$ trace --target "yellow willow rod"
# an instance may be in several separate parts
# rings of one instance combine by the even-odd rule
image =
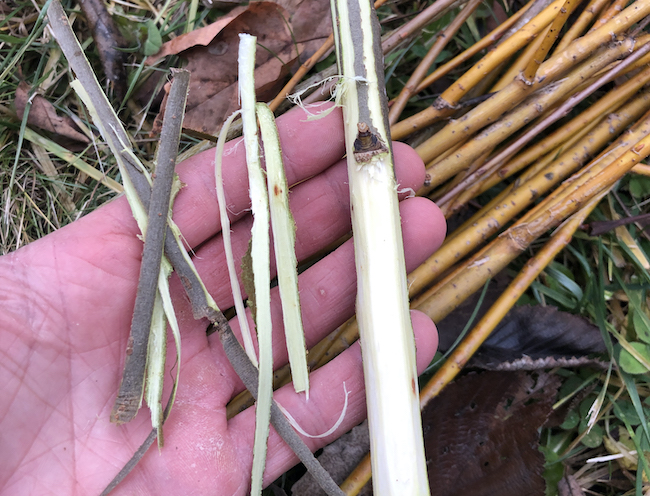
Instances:
[[[624,9],[628,2],[628,0],[616,0],[603,14],[596,22],[589,32],[593,31],[597,29],[606,23],[616,15],[618,14]]]
[[[431,185],[427,188],[422,188],[418,193],[425,194],[468,166],[480,155],[493,148],[534,119],[552,105],[571,94],[582,82],[616,59],[624,55],[633,49],[635,41],[628,39],[621,43],[600,52],[577,68],[560,81],[541,89],[516,108],[499,120],[481,132],[451,155],[440,161],[428,165],[427,172],[431,178]],[[437,135],[446,134],[437,138],[441,140],[452,137],[443,130]]]
[[[610,163],[605,169],[576,188],[573,194],[550,205],[535,218],[528,222],[519,221],[516,225],[506,231],[490,244],[454,271],[451,275],[413,302],[416,308],[426,313],[435,321],[441,320],[478,289],[483,286],[486,280],[494,276],[523,251],[536,239],[550,229],[556,226],[565,218],[584,206],[592,197],[611,186],[635,165],[650,155],[650,136],[646,136],[618,159]],[[650,133],[647,120],[644,124]]]
[[[409,99],[414,93],[418,85],[426,75],[429,69],[447,44],[461,27],[482,1],[483,0],[470,0],[444,31],[438,35],[438,38],[412,74],[397,98],[395,98],[389,111],[389,121],[390,125],[394,125],[405,107]]]
[[[610,130],[613,123],[605,120],[598,126],[598,132],[594,132],[574,147],[563,154],[548,167],[541,171],[527,181],[522,181],[508,186],[504,192],[483,208],[457,230],[455,235],[446,240],[442,247],[408,276],[409,287],[413,295],[417,295],[454,264],[469,254],[526,208],[537,198],[548,191],[587,160],[590,155],[610,139]],[[620,132],[632,119],[615,126]],[[585,150],[589,146],[594,148]]]
[[[601,120],[594,131],[559,156],[555,153],[549,162],[540,167],[536,166],[524,174],[458,228],[445,240],[445,244],[458,243],[456,237],[462,237],[466,246],[460,251],[467,255],[471,250],[471,246],[479,246],[471,238],[478,237],[484,239],[495,233],[497,228],[494,224],[504,225],[542,193],[547,190],[579,167],[616,135],[624,130],[650,108],[650,95],[647,93],[632,101],[615,113]],[[431,267],[433,256],[423,264],[429,268],[429,272],[422,272],[427,276],[434,269],[437,273],[445,266],[444,262],[437,270]],[[596,170],[598,162],[592,161],[589,169]],[[455,263],[460,257],[456,257],[447,264]],[[523,194],[524,204],[517,204]],[[485,226],[487,220],[487,232],[478,226]],[[556,190],[554,197],[559,194],[561,190]],[[642,135],[632,139],[640,140]],[[625,145],[619,140],[622,149]],[[547,197],[542,203],[550,201]],[[417,268],[410,277],[417,273]]]
[[[576,184],[580,184],[599,173],[609,162],[617,158],[627,151],[631,145],[646,137],[644,124],[648,116],[647,112],[650,105],[650,91],[646,91],[636,99],[628,103],[616,112],[601,120],[595,130],[547,165],[543,167],[536,166],[527,171],[514,183],[509,186],[455,231],[465,237],[470,236],[463,231],[474,232],[477,226],[484,224],[483,217],[497,221],[503,225],[511,219],[511,208],[520,209],[511,203],[525,191],[529,191],[528,204],[551,187],[551,183],[557,183],[578,168],[615,136],[625,130],[634,120],[639,119],[630,132],[624,133],[585,167],[561,184],[556,190],[523,215],[519,222],[525,222],[550,204],[572,194],[572,190]],[[488,232],[478,231],[484,236]],[[449,243],[457,237],[452,236]],[[490,233],[497,232],[491,229]]]
[[[415,91],[417,93],[425,89],[442,77],[469,60],[478,53],[490,46],[500,39],[529,9],[536,0],[530,0],[529,3],[479,41],[455,57],[438,68],[420,82]]]
[[[521,271],[486,314],[448,358],[441,368],[437,371],[422,390],[420,396],[420,404],[422,409],[433,398],[438,395],[445,386],[452,381],[467,362],[489,336],[506,314],[516,303],[521,296],[543,270],[570,241],[576,231],[609,190],[604,190],[587,203],[582,209],[571,217],[553,236],[534,258],[530,259]]]
[[[471,186],[454,201],[452,211],[465,204],[471,199],[519,171],[538,159],[548,152],[548,158],[544,159],[547,163],[562,150],[570,147],[595,127],[601,117],[617,108],[639,91],[639,89],[650,81],[650,66],[646,69],[610,92],[576,117],[541,141],[523,151],[500,167],[496,173],[491,175],[481,182]],[[557,149],[561,144],[561,149]]]
[[[650,43],[647,43],[631,56],[601,75],[594,81],[589,80],[577,86],[578,92],[569,96],[556,108],[548,115],[543,118],[481,167],[481,174],[499,167],[499,164],[516,153],[527,143],[538,135],[549,126],[564,116],[568,114],[570,110],[596,90],[619,75],[637,59],[650,51]],[[453,197],[475,180],[479,173],[479,171],[462,181],[441,199],[441,203],[447,203]],[[559,99],[561,91],[556,91],[551,99],[551,104],[555,103],[553,99],[557,97]],[[543,107],[544,98],[537,98],[537,102]],[[568,77],[561,82],[568,82],[572,78]],[[482,132],[479,136],[486,134]],[[488,131],[494,127],[493,125]]]
[[[517,59],[505,73],[500,78],[496,84],[490,90],[491,93],[498,92],[504,88],[525,69],[529,62],[543,42],[551,27],[552,26],[547,26],[533,42],[528,45],[522,52]]]
[[[400,139],[424,127],[449,114],[462,97],[496,67],[533,40],[539,32],[551,23],[564,3],[564,0],[556,0],[550,6],[545,9],[537,16],[523,27],[515,32],[508,40],[486,55],[439,96],[434,105],[415,115],[395,124],[392,129],[393,139]]]
[[[429,162],[439,155],[440,151],[454,144],[461,142],[492,122],[503,113],[509,110],[533,91],[552,82],[564,73],[589,56],[599,47],[603,44],[609,42],[614,34],[618,34],[627,29],[635,23],[650,14],[650,0],[639,0],[599,29],[575,41],[566,49],[543,63],[539,69],[533,85],[528,84],[520,77],[516,78],[505,88],[460,118],[451,122],[439,132],[417,147],[418,152],[425,162]]]
[[[559,36],[560,31],[566,22],[569,16],[581,2],[577,0],[567,0],[553,21],[543,41],[534,55],[531,59],[526,67],[522,72],[522,75],[525,80],[532,83],[538,68],[544,60]]]
[[[592,0],[585,8],[576,21],[572,23],[568,30],[562,38],[556,47],[555,52],[558,53],[565,49],[573,41],[582,35],[600,12],[608,4],[609,0]]]

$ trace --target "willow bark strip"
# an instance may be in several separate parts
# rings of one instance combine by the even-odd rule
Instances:
[[[49,25],[69,64],[95,104],[101,120],[105,125],[107,137],[116,143],[131,143],[130,139],[102,91],[94,73],[84,56],[84,52],[70,26],[66,15],[58,0],[53,0],[48,13]],[[192,305],[193,315],[196,319],[205,317],[214,323],[219,313],[217,305],[207,291],[182,243],[180,232],[171,219],[165,237],[165,253],[180,279]],[[137,160],[128,150],[124,149],[120,154],[130,179],[144,208],[148,209],[151,192],[151,184]]]
[[[240,40],[238,64],[239,87],[244,141],[249,182],[249,191],[253,219],[250,248],[255,296],[254,301],[253,314],[257,332],[259,351],[259,357],[255,432],[251,489],[251,495],[261,494],[266,455],[272,397],[273,358],[272,353],[272,330],[270,284],[270,239],[269,228],[270,224],[268,196],[264,174],[261,167],[259,151],[254,74],[257,37],[243,33],[239,35]]]
[[[264,151],[269,200],[278,285],[281,301],[285,338],[293,380],[294,390],[298,392],[305,392],[306,399],[309,400],[309,375],[306,358],[306,348],[299,296],[297,262],[295,250],[295,223],[289,207],[289,189],[284,171],[279,137],[272,112],[266,104],[258,103],[256,107]]]
[[[343,109],[357,281],[357,316],[359,322],[373,460],[373,485],[376,495],[425,494],[429,492],[418,402],[414,338],[410,320],[406,274],[396,184],[387,116],[382,54],[378,22],[372,5],[365,0],[340,0],[332,3],[338,65],[342,76],[340,87]]]
[[[275,402],[271,403],[271,422],[277,432],[290,447],[299,459],[318,482],[322,489],[330,496],[344,496],[344,494],[328,473],[321,465],[290,424]],[[216,326],[221,342],[236,373],[242,380],[246,388],[257,401],[258,398],[258,383],[256,377],[258,372],[248,358],[245,352],[226,323]]]
[[[254,366],[258,368],[258,363],[254,345],[254,341],[246,313],[232,249],[231,224],[228,215],[227,202],[224,189],[222,168],[223,162],[223,155],[228,133],[235,118],[239,117],[241,112],[237,110],[225,120],[221,128],[218,138],[215,151],[215,176],[217,199],[219,206],[219,211],[224,249],[236,314],[246,353]]]
[[[67,162],[68,164],[117,193],[122,193],[123,189],[122,185],[95,168],[65,148],[35,132],[29,128],[25,128],[24,133],[24,138],[32,143],[45,149],[50,153]]]

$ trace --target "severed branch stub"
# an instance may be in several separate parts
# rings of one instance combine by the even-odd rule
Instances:
[[[372,157],[384,153],[388,153],[388,149],[379,136],[378,136],[370,130],[368,125],[364,122],[357,123],[358,133],[356,140],[354,142],[354,155],[357,162],[362,163],[366,163],[371,161]]]

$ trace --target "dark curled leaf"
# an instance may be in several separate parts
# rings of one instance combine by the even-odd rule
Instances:
[[[116,97],[121,100],[126,95],[126,74],[124,68],[124,52],[119,49],[125,47],[126,43],[115,25],[102,0],[82,0],[80,4],[84,15],[91,29],[106,77],[112,87]]]
[[[483,368],[503,370],[523,369],[530,370],[560,366],[573,366],[600,363],[586,357],[593,354],[606,352],[599,329],[585,320],[575,315],[559,311],[555,307],[523,306],[512,310],[505,318],[479,350],[470,365]]]
[[[559,378],[545,373],[505,372],[484,372],[463,377],[445,389],[437,399],[429,403],[423,412],[426,457],[432,494],[443,496],[471,495],[476,496],[510,496],[515,495],[542,496],[546,493],[543,474],[544,458],[538,448],[539,428],[544,424],[552,409],[560,382]]]

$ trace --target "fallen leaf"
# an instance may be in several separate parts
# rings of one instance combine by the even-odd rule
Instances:
[[[588,357],[592,354],[604,353],[606,349],[599,328],[579,316],[560,311],[553,306],[530,306],[526,305],[512,309],[481,347],[471,362],[471,366],[496,370],[532,370],[562,366],[603,365],[603,363]]]
[[[514,495],[545,496],[545,483],[543,478],[544,456],[538,449],[539,429],[550,415],[560,383],[559,377],[545,373],[505,372],[491,372],[474,373],[464,376],[445,389],[439,397],[429,403],[423,411],[423,426],[427,463],[432,494],[443,496],[471,495],[476,496],[510,496]]]
[[[103,1],[99,0],[81,0],[80,6],[92,31],[92,35],[100,57],[106,78],[110,83],[117,97],[121,100],[125,97],[127,76],[124,68],[125,60],[125,53],[121,48],[126,48],[126,43],[116,26]]]
[[[209,45],[218,34],[233,20],[248,9],[247,7],[237,7],[226,15],[209,25],[178,36],[163,44],[160,51],[146,58],[144,63],[147,65],[153,65],[162,58],[171,55],[175,55],[194,47]]]
[[[258,37],[255,77],[257,100],[267,101],[274,97],[281,88],[292,67],[302,57],[307,58],[316,50],[331,31],[328,2],[321,0],[307,2],[294,0],[282,2],[255,2],[244,8],[236,8],[223,18],[208,26],[179,37],[163,45],[160,52],[147,59],[146,64],[154,63],[163,56],[177,54],[187,60],[185,68],[192,74],[184,124],[184,128],[206,138],[216,135],[226,117],[239,108],[237,86],[237,59],[240,33],[248,33]],[[154,126],[154,133],[159,131],[164,112],[165,98]]]
[[[32,103],[29,111],[27,123],[31,126],[37,127],[61,137],[67,138],[84,143],[90,143],[88,137],[77,130],[73,120],[67,116],[62,117],[57,114],[54,106],[43,97],[39,95],[32,96]],[[16,94],[14,104],[18,118],[22,120],[29,95],[30,87],[26,82],[21,81],[16,90]]]

